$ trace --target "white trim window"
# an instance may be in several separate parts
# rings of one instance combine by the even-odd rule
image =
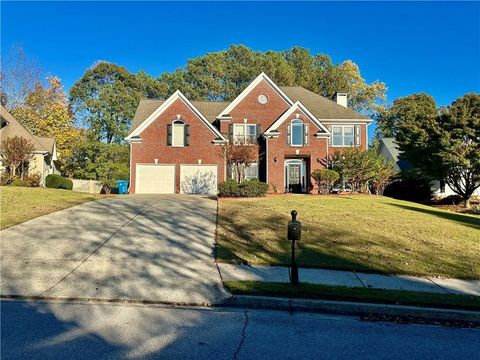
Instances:
[[[167,145],[174,147],[183,147],[189,145],[189,126],[185,124],[185,122],[181,120],[175,120],[167,126]]]
[[[244,173],[244,178],[245,180],[258,179],[258,163],[256,162],[252,162],[248,167],[242,166],[241,165],[241,169],[238,169]],[[239,178],[238,173],[237,175],[237,167],[234,165],[230,165],[232,166],[227,167],[227,178],[235,180]]]
[[[245,168],[245,179],[248,180],[254,179],[258,179],[258,163],[254,162],[255,163],[251,163],[248,167]]]
[[[354,126],[332,126],[332,147],[353,147],[355,144],[355,137]]]
[[[233,124],[233,140],[234,144],[239,145],[251,145],[257,143],[257,124]]]
[[[303,146],[304,144],[304,125],[302,120],[292,120],[291,123],[291,141],[290,139],[291,146]]]

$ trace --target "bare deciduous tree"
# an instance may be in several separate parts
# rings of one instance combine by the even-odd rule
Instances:
[[[9,110],[15,109],[23,104],[26,98],[41,82],[41,71],[35,60],[27,57],[21,46],[16,46],[11,48],[6,57],[1,57],[0,86],[1,92],[0,96],[2,105]]]

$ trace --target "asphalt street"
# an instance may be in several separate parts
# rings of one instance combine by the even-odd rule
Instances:
[[[131,358],[164,359],[437,359],[477,359],[480,353],[480,329],[451,328],[427,325],[410,325],[361,321],[355,318],[331,315],[236,309],[188,308],[127,304],[55,302],[39,301],[34,302],[5,300],[1,302],[1,359],[93,359]]]

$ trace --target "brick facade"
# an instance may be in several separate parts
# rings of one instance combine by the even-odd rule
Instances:
[[[218,137],[182,99],[179,98],[172,103],[146,128],[139,135],[141,143],[131,142],[131,179],[130,192],[135,194],[136,164],[153,164],[157,158],[159,164],[176,164],[176,193],[180,192],[180,165],[191,164],[218,164],[218,183],[226,179],[226,167],[221,155],[221,146],[213,143]],[[311,180],[310,174],[313,170],[327,167],[327,158],[340,148],[330,145],[327,137],[314,137],[320,129],[304,110],[303,112],[298,106],[286,120],[277,127],[278,135],[270,137],[259,136],[256,147],[258,155],[259,173],[260,180],[270,183],[270,191],[283,192],[286,184],[286,161],[301,160],[305,166],[302,181],[305,185],[307,192],[316,192],[315,186]],[[228,114],[229,118],[212,120],[212,122],[224,137],[223,141],[228,141],[230,124],[254,124],[261,127],[260,135],[292,107],[267,80],[259,81]],[[190,126],[190,145],[183,147],[167,146],[167,126],[178,118]],[[287,143],[287,126],[294,119],[302,120],[304,124],[308,124],[308,145],[292,146]],[[335,124],[356,125],[360,126],[360,149],[367,149],[367,121],[349,122],[332,120],[332,122],[321,122],[328,128]],[[267,104],[261,104],[258,100],[259,95],[265,95],[269,98]]]
[[[267,166],[268,182],[271,187],[271,191],[283,192],[285,189],[285,160],[299,159],[304,160],[307,168],[305,179],[307,192],[311,192],[315,190],[314,184],[311,180],[309,175],[313,170],[318,169],[326,168],[326,159],[328,144],[328,139],[323,137],[315,137],[314,134],[320,129],[300,110],[295,112],[290,116],[279,126],[278,130],[280,133],[278,137],[267,140]],[[291,146],[287,144],[287,126],[291,121],[296,119],[300,120],[309,125],[308,141],[308,145],[300,146]]]
[[[218,164],[218,181],[221,182],[224,178],[224,169],[223,162],[219,154],[220,146],[212,143],[216,136],[202,121],[182,100],[178,99],[169,107],[141,133],[142,143],[131,143],[131,166],[130,193],[135,193],[135,176],[136,164],[154,164],[157,158],[159,164],[175,164],[176,184],[176,193],[180,193],[180,164],[199,164],[199,159],[203,165],[212,164]],[[167,125],[172,123],[176,119],[178,114],[180,119],[190,126],[190,146],[178,147],[167,146]]]

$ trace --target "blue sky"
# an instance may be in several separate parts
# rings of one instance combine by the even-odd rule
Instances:
[[[49,3],[1,2],[1,50],[4,55],[13,44],[21,44],[28,55],[34,57],[45,71],[61,77],[67,89],[97,60],[105,60],[121,64],[134,73],[142,69],[154,76],[184,65],[186,60],[208,52],[226,49],[231,44],[244,44],[256,50],[284,50],[296,45],[306,47],[314,53],[320,52],[329,54],[336,63],[350,58],[358,64],[367,81],[380,80],[386,82],[388,89],[388,101],[416,92],[426,92],[434,96],[439,105],[446,105],[466,92],[480,92],[480,2],[451,3],[447,2],[306,2],[302,3],[274,2],[221,3],[153,2],[136,3],[122,2],[53,2]]]

